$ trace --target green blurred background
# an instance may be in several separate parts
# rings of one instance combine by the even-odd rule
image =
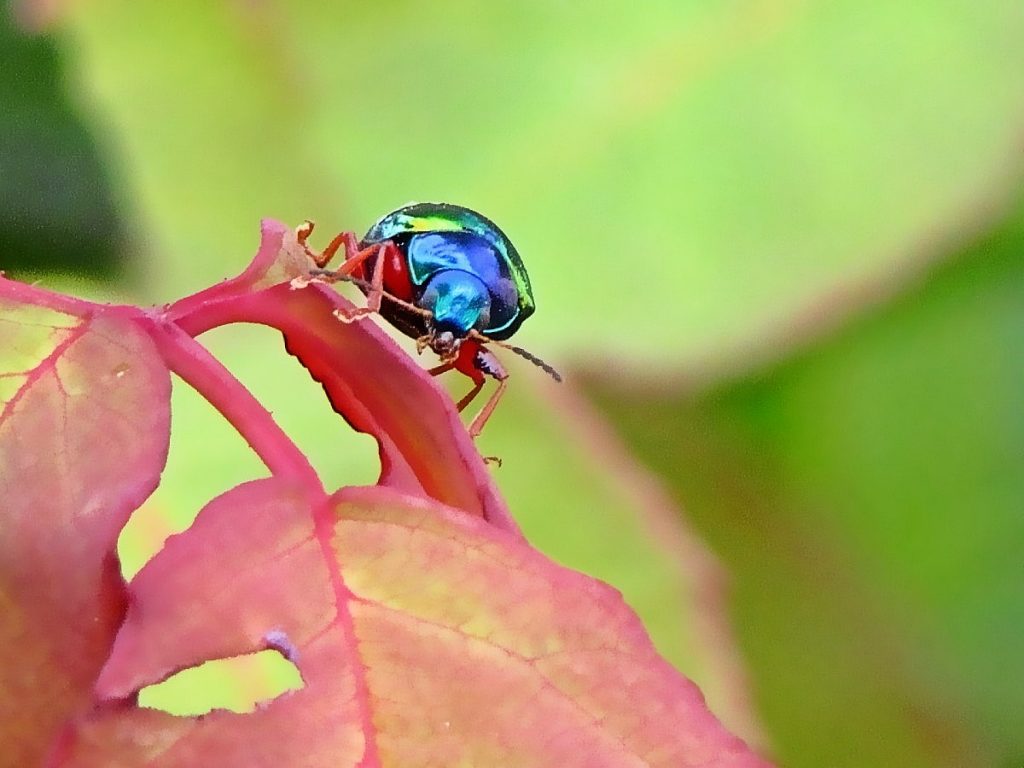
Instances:
[[[240,271],[256,248],[260,217],[319,221],[322,242],[339,229],[363,230],[379,215],[411,200],[445,200],[475,207],[502,224],[527,260],[540,308],[516,340],[563,368],[569,383],[558,388],[535,369],[513,363],[511,394],[480,439],[481,450],[505,459],[496,477],[532,542],[556,559],[617,585],[643,618],[662,653],[703,687],[713,711],[758,748],[787,766],[1024,766],[1024,4],[1017,0],[754,0],[330,2],[326,0],[53,0],[8,5],[0,18],[0,266],[11,275],[92,297],[163,303]],[[202,338],[266,403],[333,485],[372,482],[379,467],[369,439],[351,435],[267,329],[231,327]],[[174,393],[174,437],[164,485],[126,528],[120,551],[130,575],[210,497],[263,471],[241,442],[196,395],[179,385]],[[296,682],[271,654],[183,674],[143,700],[181,713],[247,705]]]

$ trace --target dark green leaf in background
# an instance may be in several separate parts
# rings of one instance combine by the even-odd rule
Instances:
[[[0,10],[0,268],[15,276],[42,269],[108,276],[118,270],[119,246],[123,236],[121,223],[115,208],[108,173],[75,105],[66,102],[60,56],[53,40],[25,36],[6,7]]]

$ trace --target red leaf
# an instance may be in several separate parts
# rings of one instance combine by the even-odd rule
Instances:
[[[37,765],[63,721],[86,702],[92,684],[106,657],[124,611],[124,587],[114,553],[117,535],[130,514],[155,488],[168,451],[169,377],[149,338],[132,323],[134,310],[115,308],[97,315],[96,307],[7,281],[0,281],[0,503],[0,736],[5,765]]]
[[[324,285],[281,281],[306,274],[306,257],[284,225],[266,221],[260,252],[244,274],[159,311],[93,305],[0,281],[0,320],[8,332],[0,364],[0,489],[4,517],[0,532],[0,632],[1,738],[12,765],[36,764],[48,750],[51,765],[353,765],[750,766],[762,764],[709,714],[698,691],[655,653],[641,625],[612,589],[552,564],[523,541],[446,393],[372,322],[340,323],[332,313],[347,302]],[[383,467],[381,485],[326,495],[310,464],[259,402],[190,335],[229,322],[260,322],[282,330],[289,349],[321,380],[338,413],[379,441]],[[237,487],[207,506],[189,531],[171,539],[125,591],[113,556],[118,530],[155,485],[167,450],[169,369],[210,400],[261,457],[274,477]],[[216,711],[202,718],[181,718],[136,707],[137,691],[191,665],[270,647],[295,662],[306,684],[247,715]]]
[[[96,688],[107,704],[70,732],[54,764],[80,766],[142,765],[349,766],[491,765],[496,766],[753,766],[762,764],[709,714],[698,691],[656,654],[638,621],[613,589],[551,563],[516,537],[464,513],[382,488],[347,489],[321,503],[282,481],[266,480],[243,485],[209,504],[189,531],[172,539],[132,583],[128,617]],[[281,696],[250,714],[215,711],[201,718],[181,718],[132,705],[136,690],[204,660],[268,648],[284,648],[299,668],[306,687]]]

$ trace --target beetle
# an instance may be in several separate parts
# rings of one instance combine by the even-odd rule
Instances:
[[[367,306],[337,313],[340,320],[351,322],[377,312],[400,331],[416,340],[418,352],[428,347],[440,357],[440,364],[428,371],[433,376],[455,369],[472,379],[473,387],[456,405],[461,413],[480,393],[488,376],[497,381],[497,388],[467,428],[471,437],[477,438],[507,388],[508,373],[486,346],[493,343],[529,360],[560,382],[562,378],[554,368],[520,347],[505,343],[536,309],[529,277],[519,254],[507,236],[491,220],[468,208],[446,203],[413,203],[389,212],[374,223],[360,240],[352,231],[339,233],[320,254],[307,246],[314,224],[307,221],[297,229],[297,240],[318,268],[311,273],[330,282],[345,280],[356,283],[367,297]],[[344,251],[344,262],[335,270],[324,269],[339,249]]]

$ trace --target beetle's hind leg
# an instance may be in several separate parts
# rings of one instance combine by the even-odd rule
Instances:
[[[379,313],[383,301],[387,300],[398,306],[429,319],[433,316],[431,312],[385,291],[383,286],[385,265],[396,247],[392,242],[386,241],[360,249],[358,239],[352,231],[337,234],[324,250],[318,254],[308,246],[308,240],[314,228],[313,222],[307,220],[296,229],[297,241],[317,267],[308,271],[311,276],[330,283],[342,281],[355,283],[367,295],[367,303],[365,307],[348,310],[336,310],[334,315],[344,322],[352,322],[368,315]],[[325,268],[338,250],[344,248],[345,260],[337,270],[329,270]],[[372,256],[376,256],[370,280],[364,279],[364,264]]]
[[[384,294],[383,283],[386,249],[393,246],[389,243],[376,244],[361,249],[354,233],[350,231],[337,234],[322,252],[317,253],[308,246],[308,240],[314,228],[313,222],[307,221],[296,230],[297,240],[318,268],[310,271],[313,276],[329,282],[335,282],[344,280],[358,283],[365,290],[367,297],[367,306],[346,310],[339,308],[334,313],[337,318],[344,322],[352,322],[369,315],[379,312]],[[345,260],[336,270],[324,269],[340,248],[344,250]],[[362,278],[363,268],[366,261],[376,254],[371,280],[367,284]]]
[[[358,242],[354,233],[349,231],[337,234],[323,250],[318,253],[309,247],[308,241],[316,225],[311,221],[307,220],[303,224],[296,228],[296,237],[299,244],[316,265],[318,269],[323,270],[332,259],[339,249],[344,247],[347,262],[351,255],[359,251]]]
[[[348,231],[337,234],[321,252],[316,252],[308,245],[308,241],[315,227],[314,223],[308,220],[296,229],[296,237],[299,244],[317,268],[310,270],[310,274],[330,282],[350,279],[356,282],[362,282],[362,266],[373,254],[378,256],[370,286],[377,284],[377,298],[370,296],[370,301],[375,301],[378,310],[380,303],[380,295],[383,291],[383,258],[385,249],[391,243],[374,244],[362,249],[354,232]],[[340,248],[344,251],[344,262],[335,270],[329,270],[325,268]]]

